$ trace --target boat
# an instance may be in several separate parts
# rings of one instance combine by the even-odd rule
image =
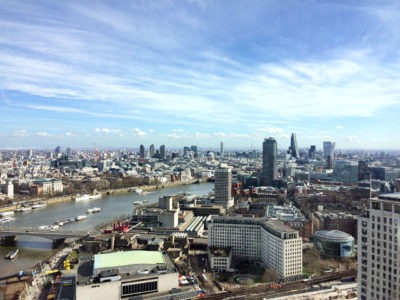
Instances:
[[[135,205],[140,205],[144,203],[141,201],[136,201],[132,203]]]
[[[42,225],[37,228],[40,230],[48,230],[52,227],[49,225]]]
[[[16,220],[13,218],[3,218],[1,219],[0,220],[0,224],[5,223]]]
[[[47,207],[47,204],[45,203],[39,203],[32,205],[31,209],[32,208],[33,209],[37,209]]]
[[[85,212],[88,213],[97,213],[102,211],[101,208],[97,207],[93,207],[95,208],[90,208]]]
[[[14,215],[14,211],[4,211],[6,212],[1,212],[0,215],[0,217],[4,217]]]
[[[94,200],[102,198],[102,194],[95,194],[91,195],[86,193],[82,195],[78,194],[75,198],[75,201],[81,201]]]
[[[10,259],[10,260],[14,259],[17,255],[19,251],[19,249],[15,249],[10,251],[5,255],[4,259],[5,258],[6,259]]]
[[[88,217],[85,215],[79,215],[75,217],[75,221],[78,221],[86,219]]]
[[[135,192],[139,195],[141,195],[143,192],[143,190],[141,189],[136,189]]]
[[[13,211],[16,212],[20,212],[31,211],[32,209],[32,207],[21,207]]]

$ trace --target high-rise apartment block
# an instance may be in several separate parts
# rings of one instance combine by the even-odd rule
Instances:
[[[262,156],[263,160],[262,173],[262,181],[264,185],[268,186],[272,186],[273,182],[276,178],[277,170],[277,143],[275,139],[271,137],[270,138],[266,138],[263,143],[263,152]]]
[[[366,212],[358,218],[358,299],[365,300],[369,299],[373,300],[384,299],[400,299],[400,198],[400,193],[394,193],[390,194],[382,194],[377,198],[370,199],[368,203],[368,208]]]
[[[220,166],[219,168],[215,170],[214,176],[215,182],[215,202],[222,205],[225,209],[232,207],[234,203],[234,201],[231,195],[232,177],[232,175],[231,168]]]
[[[298,236],[298,231],[292,229],[284,225],[279,221],[268,220],[264,218],[255,218],[233,217],[213,216],[208,225],[209,230],[208,247],[227,248],[231,249],[233,258],[251,260],[262,261],[265,266],[271,268],[279,274],[281,278],[286,278],[302,275],[302,238]]]

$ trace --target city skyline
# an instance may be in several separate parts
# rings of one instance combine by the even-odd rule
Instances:
[[[232,1],[228,4],[222,1],[140,1],[80,3],[76,1],[50,3],[45,1],[26,2],[4,0],[0,13],[1,34],[0,72],[0,148],[53,148],[59,144],[65,147],[135,147],[154,144],[175,148],[189,144],[201,147],[218,146],[222,140],[226,148],[261,149],[263,139],[272,135],[280,148],[288,148],[292,132],[296,133],[299,149],[315,145],[321,150],[323,141],[335,141],[339,149],[400,149],[400,137],[395,136],[394,129],[400,126],[399,53],[400,4],[395,1],[338,3],[334,1],[307,1],[296,3],[268,1]]]

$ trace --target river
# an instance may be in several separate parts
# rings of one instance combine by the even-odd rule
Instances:
[[[87,219],[80,221],[70,223],[56,230],[63,231],[71,231],[75,230],[92,232],[99,225],[107,221],[111,221],[119,216],[132,214],[134,208],[133,201],[139,201],[148,200],[147,204],[158,203],[158,197],[163,196],[172,195],[183,192],[199,195],[208,195],[214,187],[214,183],[204,183],[200,184],[183,185],[171,187],[150,192],[143,195],[138,195],[134,192],[104,196],[99,200],[81,201],[78,202],[72,201],[50,204],[47,207],[21,213],[15,213],[13,217],[16,220],[2,224],[3,228],[12,227],[29,227],[35,229],[42,225],[50,225],[59,220],[66,220],[69,218],[74,218],[79,215],[87,215]],[[58,250],[51,249],[52,243],[50,240],[38,237],[22,236],[18,236],[15,246],[0,246],[0,276],[3,276],[15,273],[21,270],[29,270],[41,260],[46,260]],[[20,250],[17,258],[11,261],[3,259],[7,252],[16,247]],[[87,208],[98,207],[103,211],[101,213],[89,214],[85,213]]]

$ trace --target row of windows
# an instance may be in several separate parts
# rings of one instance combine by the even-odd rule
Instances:
[[[158,287],[158,283],[157,281],[154,281],[150,282],[139,283],[128,285],[123,285],[122,288],[122,297],[125,297],[133,295],[140,294],[157,291]]]

